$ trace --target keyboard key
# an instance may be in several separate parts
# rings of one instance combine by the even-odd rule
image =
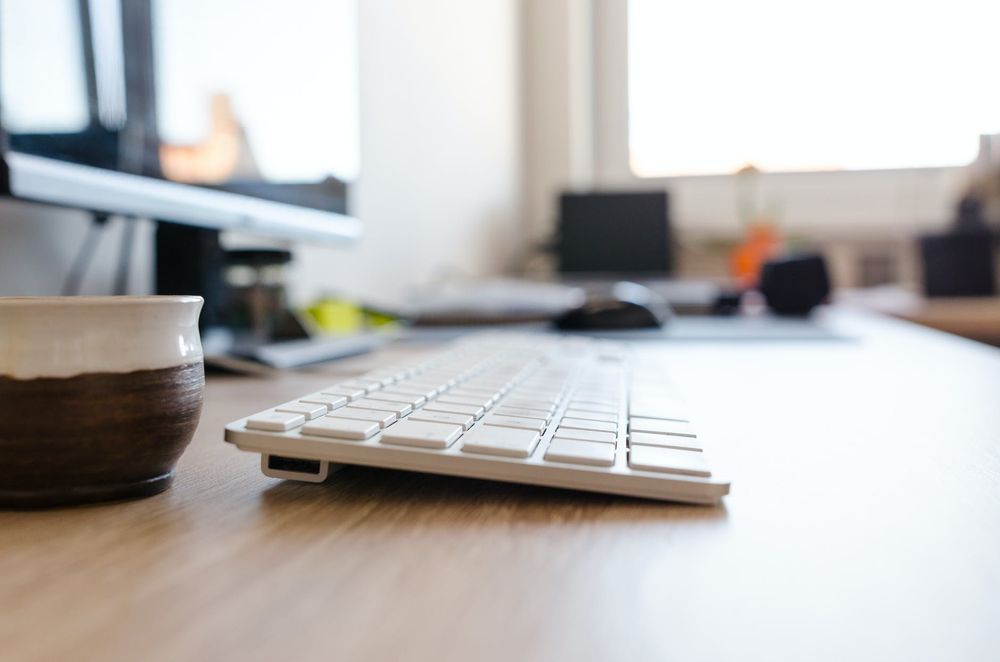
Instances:
[[[499,415],[521,417],[535,418],[544,420],[547,425],[551,421],[551,416],[547,411],[510,407],[500,405],[494,412]]]
[[[615,448],[609,444],[568,439],[554,438],[550,443],[544,458],[549,461],[598,466],[613,466],[615,457]]]
[[[442,403],[464,405],[479,407],[486,409],[492,405],[492,400],[487,398],[469,398],[456,396],[454,393],[450,393],[440,396],[437,400],[437,402]]]
[[[314,404],[299,402],[292,402],[276,407],[275,411],[279,412],[300,414],[304,416],[306,420],[311,420],[326,415],[329,410],[325,404]]]
[[[617,436],[615,433],[559,427],[554,436],[560,438],[574,439],[579,440],[615,444],[617,440]]]
[[[573,401],[568,404],[567,409],[586,412],[594,414],[609,416],[618,416],[620,411],[618,403],[611,401],[604,401],[604,405],[598,405],[590,403],[582,403],[578,401]]]
[[[393,412],[359,408],[348,406],[329,414],[332,418],[347,418],[370,421],[379,423],[380,428],[384,428],[398,420],[398,416]]]
[[[536,392],[520,388],[515,388],[510,392],[509,396],[516,399],[535,401],[548,405],[554,405],[558,403],[560,399],[559,394],[555,394],[547,392]]]
[[[571,371],[563,370],[542,370],[531,375],[525,382],[535,384],[558,385],[565,384],[570,376]]]
[[[488,409],[495,405],[498,398],[493,394],[488,395],[483,393],[464,391],[461,387],[457,387],[441,398],[444,400],[452,402],[457,402],[461,400],[469,401],[465,404],[477,404]]]
[[[485,379],[477,377],[468,381],[466,385],[472,387],[484,388],[491,389],[495,391],[502,390],[508,390],[512,387],[512,382],[506,378],[494,379]]]
[[[703,448],[699,441],[694,437],[638,432],[633,432],[629,434],[629,445],[646,445],[697,451],[702,451]]]
[[[522,382],[517,388],[526,392],[541,393],[556,397],[558,399],[563,393],[566,387],[565,382],[556,383],[534,382]]]
[[[413,384],[409,382],[402,382],[393,386],[393,392],[399,393],[403,393],[416,396],[420,396],[428,400],[432,399],[438,395],[438,391],[436,388],[424,387]]]
[[[591,390],[584,390],[578,389],[574,394],[574,399],[580,401],[590,402],[599,404],[604,403],[618,403],[621,394],[619,388],[613,389]]]
[[[608,432],[613,433],[617,432],[618,427],[617,423],[610,423],[567,417],[563,417],[560,422],[560,427],[575,429],[579,429]]]
[[[396,392],[391,390],[383,390],[370,395],[368,399],[376,400],[407,403],[414,409],[421,406],[427,401],[423,396]]]
[[[704,453],[692,451],[642,445],[636,445],[629,448],[629,466],[634,469],[683,474],[704,477],[712,477]]]
[[[392,373],[385,373],[371,372],[360,376],[358,381],[378,383],[385,387],[397,381],[395,375]]]
[[[380,389],[382,385],[381,382],[356,380],[354,381],[349,381],[340,383],[336,386],[340,388],[345,388],[355,390],[363,390],[366,394]]]
[[[318,404],[325,405],[331,411],[346,405],[348,401],[346,397],[335,395],[313,394],[302,398],[301,397],[300,402],[310,404]]]
[[[534,389],[521,387],[519,386],[511,391],[511,396],[523,399],[540,400],[549,404],[556,404],[563,400],[564,389]]]
[[[454,443],[463,433],[463,426],[431,422],[418,421],[406,419],[390,427],[383,433],[382,440],[384,444],[411,446],[426,448],[444,449]]]
[[[321,392],[321,395],[333,395],[345,397],[352,401],[364,397],[365,393],[363,390],[357,389],[345,388],[338,386],[334,386],[326,389]]]
[[[546,428],[546,421],[538,418],[516,417],[492,414],[484,419],[484,424],[505,427],[525,429],[541,433]]]
[[[378,423],[364,420],[327,416],[306,424],[300,432],[304,435],[309,435],[351,440],[365,440],[375,435],[379,431],[380,427]]]
[[[482,417],[485,411],[482,407],[475,406],[445,403],[435,400],[425,406],[423,410],[430,411],[438,411],[447,413],[464,414],[477,419]]]
[[[528,430],[483,425],[467,433],[462,448],[463,452],[523,458],[530,456],[539,440],[538,433]]]
[[[599,421],[617,424],[618,418],[616,414],[596,412],[580,409],[574,409],[570,408],[565,412],[565,416],[577,419]]]
[[[591,402],[577,399],[573,399],[568,407],[576,409],[584,409],[590,411],[602,413],[617,414],[619,410],[617,403],[613,404],[610,404],[606,402]]]
[[[630,432],[640,432],[693,437],[697,436],[691,423],[684,421],[677,421],[662,419],[651,419],[634,417],[630,418],[629,425]]]
[[[438,381],[424,381],[422,380],[418,382],[406,382],[406,388],[411,389],[423,389],[425,393],[432,391],[437,395],[447,392],[450,388],[449,384]]]
[[[462,426],[464,430],[470,429],[476,420],[473,417],[465,414],[458,414],[441,412],[424,410],[414,412],[406,420],[443,423]]]
[[[372,373],[377,378],[392,378],[395,383],[409,378],[413,373],[412,369],[401,366],[397,366],[389,369],[372,371]]]
[[[431,380],[422,375],[420,375],[411,379],[401,383],[396,386],[397,389],[427,389],[436,388],[441,382],[438,380]]]
[[[456,389],[474,389],[478,392],[489,392],[490,397],[500,398],[509,391],[509,387],[504,385],[484,385],[474,382],[466,382],[459,385]]]
[[[458,381],[455,375],[437,374],[426,373],[420,376],[422,384],[423,383],[434,385],[437,384],[443,385],[444,388],[450,388],[455,385]]]
[[[461,395],[462,397],[473,396],[480,396],[485,399],[494,397],[496,394],[496,389],[474,387],[463,384],[453,390],[453,395]]]
[[[398,416],[402,417],[408,414],[412,411],[412,406],[407,403],[395,401],[388,401],[366,398],[351,402],[352,406],[360,408],[394,412]]]
[[[246,426],[248,429],[252,429],[268,431],[287,431],[302,425],[306,420],[304,415],[300,413],[271,412],[253,416],[247,419]]]
[[[535,409],[544,411],[551,415],[555,410],[555,405],[551,405],[547,403],[531,400],[527,400],[516,398],[512,398],[508,397],[502,401],[503,405],[517,408],[530,409]]]
[[[563,377],[546,378],[542,377],[533,376],[524,380],[521,385],[528,388],[532,388],[542,390],[547,390],[558,391],[565,387],[567,383],[567,379]]]

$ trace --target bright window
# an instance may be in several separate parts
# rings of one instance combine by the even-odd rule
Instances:
[[[16,133],[42,133],[79,132],[87,126],[89,119],[85,73],[79,63],[82,49],[77,2],[73,0],[50,0],[43,2],[24,2],[20,0],[0,0],[0,78],[3,82],[0,109],[7,129]],[[30,68],[17,64],[31,61]]]
[[[629,0],[629,150],[632,172],[641,177],[731,173],[750,163],[765,171],[853,170],[965,165],[977,156],[979,134],[1000,132],[1000,85],[997,75],[997,36],[1000,32],[1000,3],[980,0],[917,3],[910,0],[842,0],[826,3],[791,0],[701,0],[695,1]]]

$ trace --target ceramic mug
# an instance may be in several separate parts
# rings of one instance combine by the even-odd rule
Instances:
[[[193,296],[126,296],[118,297],[0,297],[0,506],[38,506],[143,496],[161,492],[170,485],[177,461],[192,438],[200,416],[204,383],[203,354],[197,325],[203,300]]]

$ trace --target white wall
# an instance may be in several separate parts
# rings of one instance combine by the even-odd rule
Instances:
[[[0,204],[0,296],[23,295],[48,295],[61,293],[70,265],[81,247],[90,224],[89,215],[79,211],[53,208],[25,202],[2,200]],[[101,236],[80,291],[84,294],[107,294],[112,292],[119,258],[123,226],[127,221],[112,219]],[[134,224],[134,239],[129,288],[131,293],[147,293],[152,289],[152,247],[153,225],[145,220]]]
[[[291,295],[299,302],[323,292],[340,292],[380,302],[400,302],[411,287],[444,275],[497,273],[516,258],[525,239],[520,214],[520,119],[518,62],[518,3],[514,0],[479,0],[469,4],[440,0],[360,0],[361,176],[354,190],[353,210],[365,223],[366,235],[361,245],[349,250],[299,246]],[[88,224],[83,214],[3,201],[0,205],[0,295],[57,293]],[[86,293],[107,293],[113,276],[118,239],[108,236],[85,284]],[[141,230],[132,291],[148,291],[152,266],[149,228]]]
[[[354,209],[365,223],[365,237],[356,251],[318,249],[299,251],[295,297],[300,299],[324,289],[361,295],[379,301],[400,301],[411,287],[447,275],[497,273],[516,259],[525,240],[520,211],[520,127],[518,61],[518,8],[515,0],[479,0],[467,4],[438,0],[362,0],[360,7],[361,152],[362,174],[355,190]]]

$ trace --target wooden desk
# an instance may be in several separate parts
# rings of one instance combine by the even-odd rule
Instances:
[[[842,290],[835,293],[839,302],[886,314],[925,326],[1000,347],[1000,297],[927,298],[899,286],[888,285],[866,289]]]
[[[833,322],[862,339],[856,342],[711,344],[683,343],[657,350],[700,404],[702,427],[724,452],[736,481],[723,507],[703,508],[370,469],[348,469],[323,486],[286,483],[261,476],[255,458],[221,442],[223,423],[330,381],[323,373],[268,379],[212,378],[203,421],[172,490],[148,500],[43,512],[0,512],[0,659],[9,660],[351,660],[996,660],[1000,655],[1000,351],[899,322],[837,314]]]
[[[976,298],[932,299],[924,300],[912,310],[901,312],[899,317],[919,324],[989,344],[1000,346],[1000,298],[974,297]]]

